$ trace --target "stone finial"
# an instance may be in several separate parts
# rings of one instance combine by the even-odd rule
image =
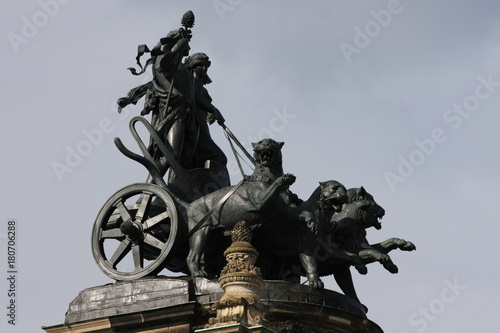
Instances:
[[[216,317],[210,319],[208,327],[218,327],[233,324],[242,324],[249,327],[263,324],[265,313],[265,307],[259,303],[259,297],[258,292],[263,282],[260,269],[254,265],[258,256],[258,252],[250,243],[252,237],[250,228],[245,221],[239,221],[233,229],[232,238],[232,244],[224,253],[228,262],[223,269],[219,278],[219,282],[225,293],[220,300],[212,305],[212,309],[217,311]]]
[[[232,241],[233,243],[238,242],[245,242],[250,243],[252,239],[252,234],[250,229],[248,225],[245,221],[240,221],[236,223],[237,224],[233,227],[232,236]]]

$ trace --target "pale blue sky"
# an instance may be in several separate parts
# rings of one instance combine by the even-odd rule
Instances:
[[[353,273],[359,297],[369,309],[368,317],[389,333],[438,332],[493,332],[500,303],[496,246],[500,229],[498,197],[500,160],[495,153],[499,143],[500,67],[500,3],[489,1],[378,0],[374,1],[251,1],[247,0],[139,1],[4,1],[0,6],[0,54],[2,59],[0,142],[2,152],[0,234],[0,267],[6,273],[5,234],[8,219],[18,220],[18,326],[8,326],[6,316],[0,313],[1,332],[37,332],[40,326],[62,324],[69,302],[84,288],[112,282],[93,261],[89,239],[95,217],[108,197],[125,185],[145,180],[145,169],[122,156],[112,144],[116,135],[132,146],[127,120],[139,113],[138,107],[120,116],[114,111],[116,99],[148,78],[134,77],[125,69],[134,65],[137,44],[153,45],[171,29],[178,28],[182,13],[192,9],[196,16],[191,45],[193,52],[203,51],[212,58],[210,94],[234,133],[245,143],[269,135],[283,142],[284,169],[298,177],[291,190],[306,199],[319,182],[335,178],[347,187],[364,186],[386,210],[382,230],[368,230],[368,239],[374,243],[395,236],[416,242],[416,253],[393,252],[392,257],[401,272],[393,276],[377,264],[370,264],[367,277]],[[220,129],[212,126],[212,135],[229,156],[230,151]],[[0,285],[0,308],[8,302],[5,279]],[[88,145],[87,134],[99,129],[102,139]],[[327,287],[337,290],[333,277],[324,277]],[[68,158],[69,151],[84,152],[78,157]],[[67,166],[64,172],[54,170],[54,164]],[[233,182],[241,179],[235,172]]]

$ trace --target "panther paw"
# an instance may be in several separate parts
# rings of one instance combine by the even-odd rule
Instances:
[[[378,261],[379,261],[379,262],[384,264],[385,263],[390,262],[391,259],[389,255],[385,254],[380,254]]]
[[[280,185],[283,186],[289,186],[293,184],[295,182],[296,178],[293,174],[289,174],[287,173],[280,177],[281,178]]]
[[[404,244],[401,246],[400,247],[401,250],[406,251],[412,251],[416,250],[416,247],[412,242],[408,241],[404,241]]]
[[[366,265],[362,264],[358,264],[354,266],[356,267],[355,268],[360,274],[365,275],[366,275],[368,271]]]
[[[310,278],[309,281],[309,286],[315,289],[322,289],[324,288],[324,284],[321,279],[320,279],[317,277],[313,278]]]
[[[383,264],[384,268],[391,273],[394,274],[398,273],[398,268],[395,264],[390,261]]]

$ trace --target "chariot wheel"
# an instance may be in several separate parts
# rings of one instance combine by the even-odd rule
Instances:
[[[103,272],[110,277],[119,281],[128,281],[156,274],[164,268],[167,260],[171,257],[178,230],[178,223],[176,205],[168,193],[158,185],[147,183],[140,183],[127,186],[120,190],[110,197],[101,209],[94,224],[92,235],[92,248],[94,259]]]

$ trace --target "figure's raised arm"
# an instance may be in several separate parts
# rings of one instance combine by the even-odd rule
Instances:
[[[178,65],[182,56],[186,56],[189,52],[190,48],[189,43],[191,36],[189,33],[185,31],[173,31],[169,33],[166,38],[162,39],[161,53],[158,55],[159,59],[155,63],[155,70],[161,71],[165,71],[173,65],[175,66]]]
[[[188,11],[183,16],[181,20],[182,27],[180,29],[172,31],[164,38],[160,40],[162,55],[160,55],[161,59],[155,63],[156,69],[160,70],[165,69],[178,59],[179,61],[182,56],[187,56],[189,52],[189,44],[192,34],[191,29],[194,25],[195,17],[192,11]]]

